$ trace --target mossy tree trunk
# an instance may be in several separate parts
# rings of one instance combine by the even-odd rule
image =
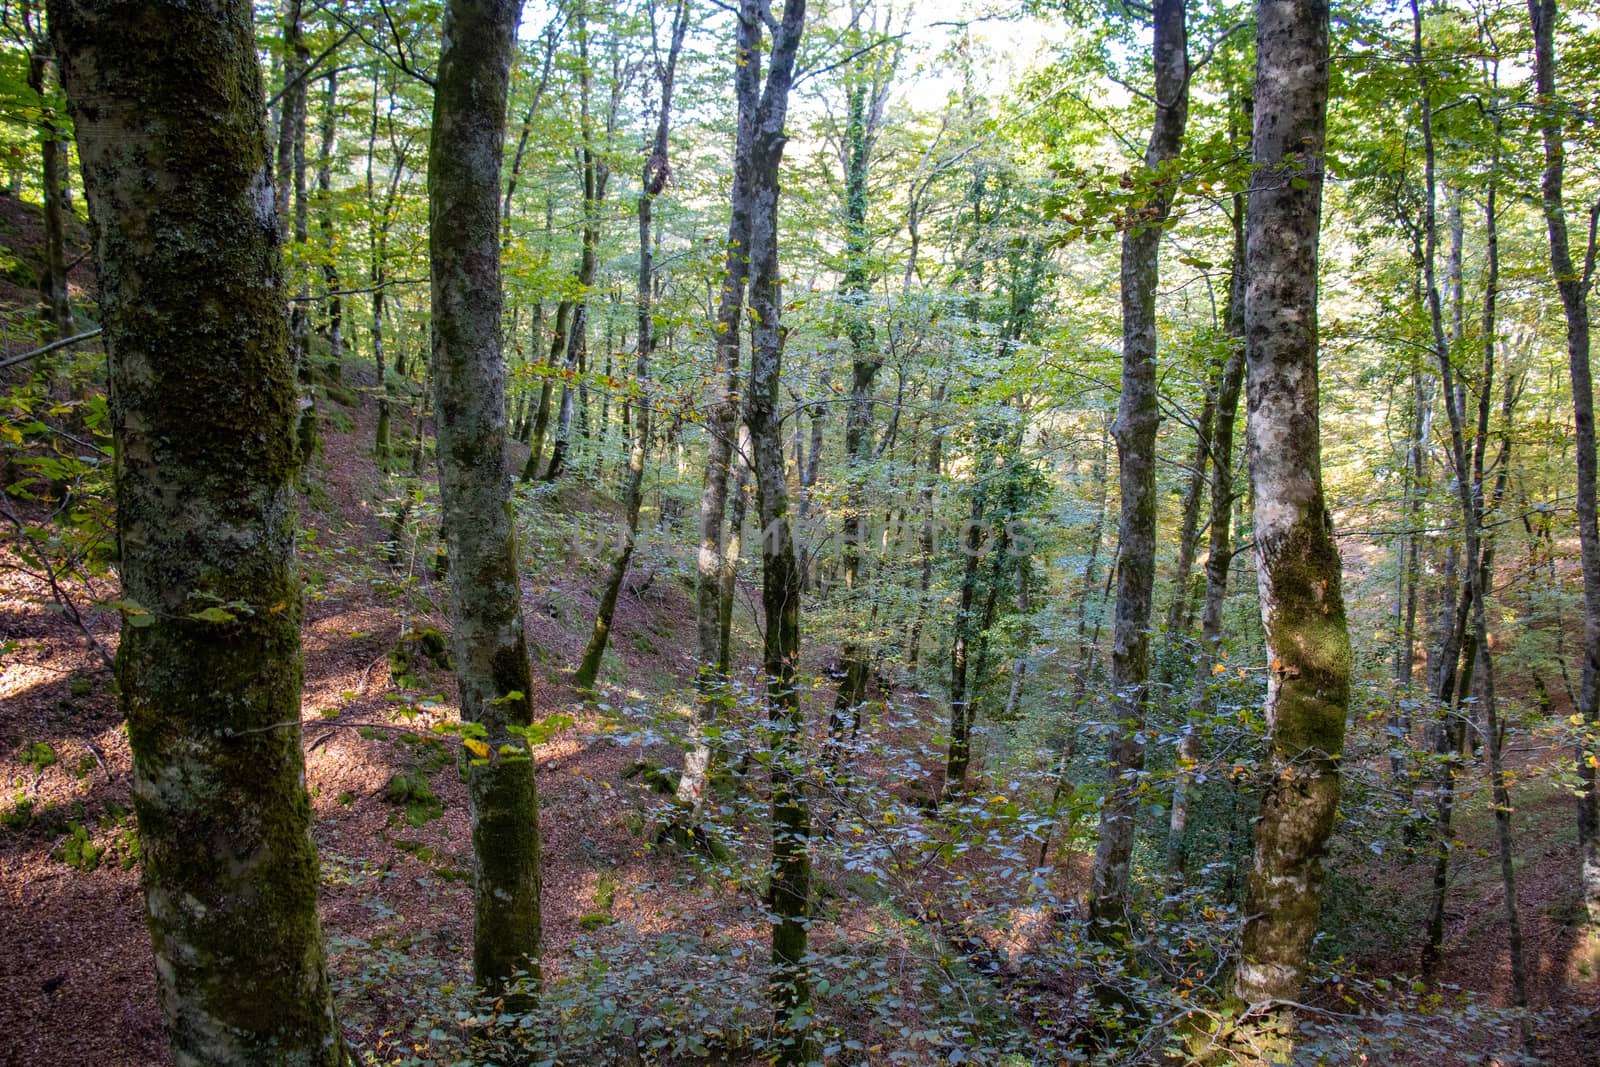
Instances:
[[[876,377],[882,365],[868,307],[869,287],[867,218],[871,154],[876,133],[877,93],[873,93],[869,116],[869,85],[863,82],[848,87],[844,197],[846,267],[840,286],[840,299],[853,362],[845,431],[845,474],[841,542],[846,634],[839,655],[839,683],[829,723],[830,746],[842,748],[847,721],[859,722],[860,706],[865,698],[869,669],[868,653],[855,634],[857,609],[864,597],[859,589],[864,506],[863,495],[864,468],[874,457],[874,394]],[[821,451],[813,445],[813,462]]]
[[[300,741],[302,595],[295,566],[296,388],[288,356],[283,283],[252,8],[241,0],[202,6],[168,3],[113,5],[57,0],[48,11],[76,129],[96,243],[110,373],[121,575],[128,612],[116,667],[130,740],[146,902],[158,990],[174,1060],[180,1066],[339,1065],[345,1058],[330,998],[317,906],[318,872]]]
[[[1580,744],[1576,764],[1579,781],[1578,820],[1581,888],[1592,939],[1600,932],[1600,790],[1597,786],[1594,733],[1600,726],[1600,527],[1593,387],[1590,359],[1591,336],[1588,297],[1592,287],[1595,258],[1593,248],[1587,251],[1581,273],[1573,262],[1564,203],[1565,149],[1561,113],[1557,105],[1554,32],[1558,14],[1557,0],[1528,0],[1535,47],[1535,77],[1545,161],[1541,190],[1551,261],[1564,313],[1574,413],[1574,443],[1577,455],[1576,507],[1584,592],[1583,664],[1576,710],[1588,735]]]
[[[1324,0],[1259,0],[1252,178],[1247,215],[1246,349],[1247,353],[1247,431],[1261,611],[1268,656],[1267,755],[1246,900],[1241,958],[1234,980],[1235,993],[1250,1003],[1297,998],[1320,914],[1324,854],[1339,800],[1339,769],[1348,704],[1351,655],[1341,584],[1341,567],[1321,479],[1318,373],[1317,267],[1328,78],[1328,7]]]
[[[1091,913],[1100,929],[1125,924],[1129,887],[1129,864],[1133,843],[1137,778],[1144,765],[1144,728],[1157,515],[1155,476],[1158,422],[1156,297],[1159,283],[1159,245],[1173,197],[1172,166],[1181,149],[1188,111],[1189,68],[1184,0],[1158,0],[1152,11],[1155,115],[1139,183],[1149,183],[1147,203],[1123,235],[1121,263],[1123,334],[1122,392],[1113,432],[1119,461],[1121,501],[1116,611],[1111,659],[1111,679],[1116,727],[1110,746],[1107,796],[1101,813],[1090,895]]]
[[[767,896],[772,925],[772,970],[770,990],[780,1042],[776,1062],[786,1065],[807,1063],[815,1056],[810,1025],[810,982],[805,960],[810,910],[810,813],[803,786],[802,705],[798,688],[801,582],[791,523],[779,411],[783,350],[778,242],[779,171],[786,142],[785,120],[805,14],[805,0],[786,0],[781,19],[774,25],[769,70],[754,112],[749,168],[751,367],[744,412],[757,480],[762,549],[764,628],[763,663],[766,675],[770,754],[772,854]],[[751,24],[757,45],[765,9],[757,0],[742,0],[739,16],[742,40]]]
[[[499,253],[499,187],[509,76],[521,0],[451,0],[445,11],[429,160],[432,303],[437,444],[461,718],[487,727],[490,752],[517,741],[507,729],[532,723],[531,675],[521,608],[510,477],[505,450],[504,358],[501,347],[502,292]],[[474,969],[479,985],[500,991],[518,970],[529,970],[537,983],[540,945],[540,873],[538,811],[533,763],[497,757],[468,765],[475,876]]]

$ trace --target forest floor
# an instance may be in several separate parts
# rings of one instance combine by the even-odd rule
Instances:
[[[423,654],[421,633],[448,628],[424,558],[385,563],[384,483],[370,454],[374,418],[371,369],[351,365],[344,372],[359,404],[331,405],[302,518],[309,532],[301,553],[307,584],[303,720],[314,835],[322,858],[322,916],[342,1018],[355,1045],[390,1057],[426,1046],[414,1030],[429,1010],[417,997],[464,982],[471,939],[470,845],[465,792],[451,752],[410,739],[454,715],[451,675]],[[137,871],[137,837],[129,813],[130,755],[111,676],[43,582],[19,564],[15,543],[2,543],[0,558],[0,1065],[21,1067],[74,1062],[106,1067],[149,1067],[167,1062]],[[538,748],[547,980],[571,975],[642,938],[692,936],[713,944],[748,977],[758,1015],[767,932],[754,882],[702,877],[697,858],[654,843],[649,785],[624,775],[643,759],[674,766],[678,748],[628,709],[651,708],[669,719],[688,710],[682,689],[693,674],[693,615],[686,585],[664,560],[655,580],[635,583],[621,600],[597,699],[580,701],[563,680],[585,642],[595,602],[593,573],[547,560],[524,573],[523,602],[535,664],[535,706],[574,722]],[[1556,1065],[1600,1064],[1600,985],[1576,952],[1573,877],[1577,862],[1569,796],[1544,788],[1527,793],[1518,810],[1523,919],[1536,1008],[1559,1008],[1565,1029],[1546,1035],[1545,1060]],[[1498,873],[1487,811],[1470,809],[1462,818],[1463,861],[1455,877],[1441,982],[1509,1003]],[[1337,902],[1352,928],[1351,954],[1375,974],[1412,974],[1426,862],[1395,856],[1354,861],[1344,884],[1363,886],[1361,899]],[[893,942],[911,958],[916,924],[866,900],[852,901],[840,872],[822,872],[837,903],[812,927],[813,946]],[[92,604],[115,593],[67,586],[96,641],[114,652],[118,616]],[[1055,859],[1056,896],[1070,900],[1085,887],[1088,856],[1066,849]],[[908,743],[937,734],[941,708],[902,693]],[[592,495],[574,488],[541,505],[599,524],[610,514]],[[732,989],[700,991],[728,1002],[702,1005],[713,1019],[746,994]],[[752,658],[745,618],[742,661]],[[826,717],[826,707],[810,707],[808,722]],[[861,774],[894,777],[868,763]]]

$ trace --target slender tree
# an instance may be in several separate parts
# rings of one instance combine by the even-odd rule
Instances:
[[[778,242],[779,173],[787,138],[785,122],[805,15],[805,0],[786,0],[781,19],[774,24],[767,76],[757,101],[740,103],[754,114],[749,159],[751,367],[744,411],[757,482],[762,544],[762,601],[765,617],[763,664],[766,675],[770,747],[772,853],[767,895],[772,925],[772,972],[770,989],[780,1041],[777,1062],[790,1066],[810,1062],[815,1052],[809,1025],[810,985],[805,957],[810,909],[810,816],[802,779],[801,727],[803,710],[798,687],[801,585],[790,515],[778,406],[783,352]],[[742,26],[753,23],[757,43],[766,7],[759,0],[742,0],[738,16]],[[755,87],[740,81],[741,91]],[[748,57],[756,65],[757,50]]]
[[[317,909],[318,871],[300,741],[302,595],[295,566],[296,389],[287,349],[284,292],[251,5],[240,0],[207,5],[53,0],[48,12],[75,126],[95,238],[110,369],[121,577],[126,617],[116,668],[133,758],[133,793],[157,986],[174,1061],[181,1065],[339,1065],[345,1058],[331,1000]]]
[[[537,979],[541,929],[538,806],[532,762],[498,757],[500,746],[517,741],[508,728],[532,723],[531,673],[523,621],[507,462],[501,317],[499,189],[509,77],[521,0],[451,0],[445,11],[429,158],[430,238],[437,445],[461,719],[485,727],[491,759],[471,761],[468,770],[475,872],[474,968],[478,984],[494,992],[503,988],[520,969]]]
[[[652,218],[654,201],[665,188],[671,174],[668,157],[672,92],[677,66],[689,19],[688,0],[679,0],[672,19],[667,57],[657,68],[661,97],[655,134],[643,172],[638,207],[640,261],[636,297],[638,324],[634,375],[639,391],[624,490],[624,525],[620,543],[604,585],[590,637],[573,681],[579,689],[592,688],[607,646],[615,606],[636,547],[638,522],[643,498],[643,484],[650,431],[649,365],[655,342],[652,299],[655,282],[652,244]]]
[[[1113,431],[1119,461],[1121,502],[1116,612],[1111,660],[1116,730],[1111,743],[1107,797],[1101,813],[1090,897],[1092,915],[1100,928],[1124,923],[1128,900],[1129,864],[1133,842],[1137,776],[1144,763],[1143,725],[1147,683],[1157,515],[1155,476],[1158,420],[1156,298],[1159,282],[1159,245],[1173,197],[1173,163],[1179,154],[1187,121],[1189,85],[1188,36],[1184,0],[1160,0],[1154,6],[1155,116],[1139,182],[1150,184],[1146,203],[1128,222],[1122,243],[1121,266],[1123,341],[1122,391]]]
[[[713,750],[704,733],[714,725],[727,698],[727,676],[719,668],[723,535],[731,460],[739,416],[740,355],[744,306],[749,277],[752,203],[751,172],[756,120],[760,97],[762,20],[758,5],[741,4],[736,20],[734,84],[737,112],[730,213],[716,318],[713,324],[715,355],[711,385],[712,395],[707,417],[707,453],[698,520],[698,545],[695,608],[697,643],[694,739],[686,756],[677,796],[678,802],[697,808],[712,770]]]

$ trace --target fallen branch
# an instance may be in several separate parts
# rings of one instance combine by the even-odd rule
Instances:
[[[56,350],[70,346],[99,336],[102,332],[101,327],[92,330],[55,341],[34,350],[0,361],[0,370],[2,370]]]

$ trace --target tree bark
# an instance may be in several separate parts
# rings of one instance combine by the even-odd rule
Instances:
[[[1578,747],[1576,766],[1579,780],[1578,815],[1581,890],[1590,931],[1600,930],[1600,792],[1597,788],[1595,732],[1600,725],[1600,520],[1597,516],[1597,469],[1588,297],[1593,278],[1594,248],[1588,249],[1581,275],[1573,263],[1564,202],[1565,150],[1561,118],[1556,96],[1554,34],[1558,13],[1557,0],[1528,0],[1535,44],[1535,76],[1545,160],[1541,189],[1552,267],[1564,313],[1575,426],[1574,441],[1577,454],[1576,506],[1584,596],[1583,660],[1577,708],[1585,734]]]
[[[653,204],[671,175],[668,159],[671,98],[676,67],[688,23],[687,0],[679,0],[673,19],[668,57],[660,72],[661,100],[652,152],[644,167],[638,206],[638,223],[640,259],[636,297],[638,333],[634,374],[640,397],[629,456],[624,497],[625,527],[600,600],[590,638],[573,681],[577,689],[591,689],[598,673],[608,640],[616,603],[635,550],[650,429],[649,361],[654,349],[653,309],[654,265],[651,245]]]
[[[1262,619],[1269,662],[1267,705],[1268,755],[1246,898],[1243,944],[1233,989],[1247,1002],[1297,998],[1318,921],[1323,883],[1322,860],[1337,808],[1351,659],[1341,586],[1341,565],[1322,488],[1318,399],[1317,271],[1328,77],[1328,8],[1324,0],[1259,0],[1253,158],[1256,165],[1247,213],[1247,279],[1245,309],[1248,380],[1247,430]]]
[[[1238,403],[1245,367],[1244,326],[1246,196],[1235,195],[1233,216],[1234,238],[1225,325],[1234,345],[1217,381],[1213,432],[1210,440],[1211,470],[1209,538],[1201,616],[1200,648],[1190,695],[1188,722],[1179,744],[1177,768],[1169,821],[1166,861],[1169,893],[1181,889],[1186,874],[1188,821],[1194,769],[1199,761],[1204,723],[1212,707],[1214,668],[1219,660],[1228,580],[1232,561],[1231,516],[1234,500],[1233,482],[1234,440]]]
[[[40,290],[50,317],[52,335],[46,340],[56,340],[72,336],[76,331],[69,295],[66,259],[66,221],[70,211],[66,203],[66,183],[68,178],[67,139],[57,122],[48,92],[48,70],[54,61],[52,45],[47,37],[34,43],[29,61],[28,84],[40,98],[41,114],[40,128],[45,246],[45,270],[40,280]]]
[[[571,444],[576,399],[584,395],[590,294],[597,269],[600,219],[599,206],[605,195],[608,173],[597,152],[590,106],[591,77],[588,48],[587,11],[581,10],[575,14],[580,52],[580,123],[582,146],[580,151],[583,219],[579,268],[577,278],[578,293],[574,300],[567,342],[565,373],[550,461],[542,480],[549,482],[557,480],[563,471]]]
[[[810,814],[803,783],[804,763],[800,733],[803,711],[798,688],[801,586],[789,509],[778,406],[783,353],[778,242],[779,171],[786,140],[784,125],[805,12],[805,0],[786,0],[781,20],[774,28],[768,74],[754,116],[749,167],[750,251],[751,370],[744,411],[757,477],[762,543],[764,632],[763,663],[766,675],[770,748],[772,852],[767,901],[772,917],[772,972],[770,990],[776,1029],[782,1035],[776,1061],[786,1066],[811,1062],[816,1052],[809,1022],[810,982],[805,959],[810,910]],[[755,22],[757,35],[764,10],[758,0],[741,0],[740,25]]]
[[[867,310],[868,287],[867,240],[868,183],[872,144],[867,111],[868,85],[860,82],[848,88],[844,196],[846,270],[839,290],[852,357],[851,385],[846,416],[843,516],[841,540],[846,635],[840,649],[840,678],[829,726],[830,745],[842,746],[846,721],[859,721],[859,706],[865,698],[869,669],[868,653],[853,633],[860,590],[864,466],[874,454],[873,399],[876,377],[882,365],[876,350],[876,340]]]
[[[761,55],[762,25],[758,6],[743,2],[736,23],[734,85],[737,110],[729,225],[714,334],[715,356],[710,385],[712,394],[707,414],[707,456],[698,520],[697,576],[695,590],[697,653],[695,682],[697,691],[691,743],[678,793],[679,799],[698,806],[711,772],[713,753],[703,734],[715,724],[728,699],[726,675],[718,670],[719,659],[723,541],[730,462],[739,417],[740,351],[745,298],[751,264],[752,157],[761,87]]]
[[[322,267],[328,320],[327,333],[331,358],[336,374],[342,363],[343,351],[343,306],[340,291],[340,276],[337,264],[337,244],[333,208],[332,167],[336,145],[338,82],[337,69],[328,72],[318,166],[319,222],[323,244],[322,254],[326,257]]]
[[[133,789],[157,987],[174,1061],[181,1067],[272,1064],[333,1067],[346,1060],[331,1001],[317,908],[318,865],[305,786],[300,724],[302,598],[295,562],[295,383],[287,352],[284,294],[252,10],[248,3],[104,5],[77,0],[52,0],[48,14],[75,125],[96,241],[115,440],[119,559],[126,618],[116,672],[133,755]]]
[[[1156,437],[1158,425],[1156,296],[1159,283],[1159,245],[1173,197],[1172,163],[1180,153],[1188,111],[1189,69],[1184,0],[1158,0],[1154,7],[1155,116],[1140,181],[1152,183],[1148,201],[1130,222],[1123,238],[1121,266],[1123,357],[1121,400],[1113,430],[1120,470],[1119,568],[1111,669],[1116,734],[1111,741],[1107,793],[1101,813],[1090,895],[1090,913],[1100,929],[1125,925],[1129,887],[1129,864],[1133,843],[1137,777],[1144,764],[1144,727],[1157,514],[1155,483]]]
[[[500,746],[519,742],[508,728],[532,724],[531,674],[521,608],[519,577],[505,450],[504,358],[501,348],[502,295],[499,254],[499,190],[509,76],[520,0],[450,0],[445,12],[429,161],[432,302],[437,445],[461,719],[485,727],[492,759],[471,761],[468,770],[474,856],[474,973],[479,985],[492,992],[502,992],[520,970],[538,984],[540,940],[540,873],[538,807],[532,760],[500,757]]]

